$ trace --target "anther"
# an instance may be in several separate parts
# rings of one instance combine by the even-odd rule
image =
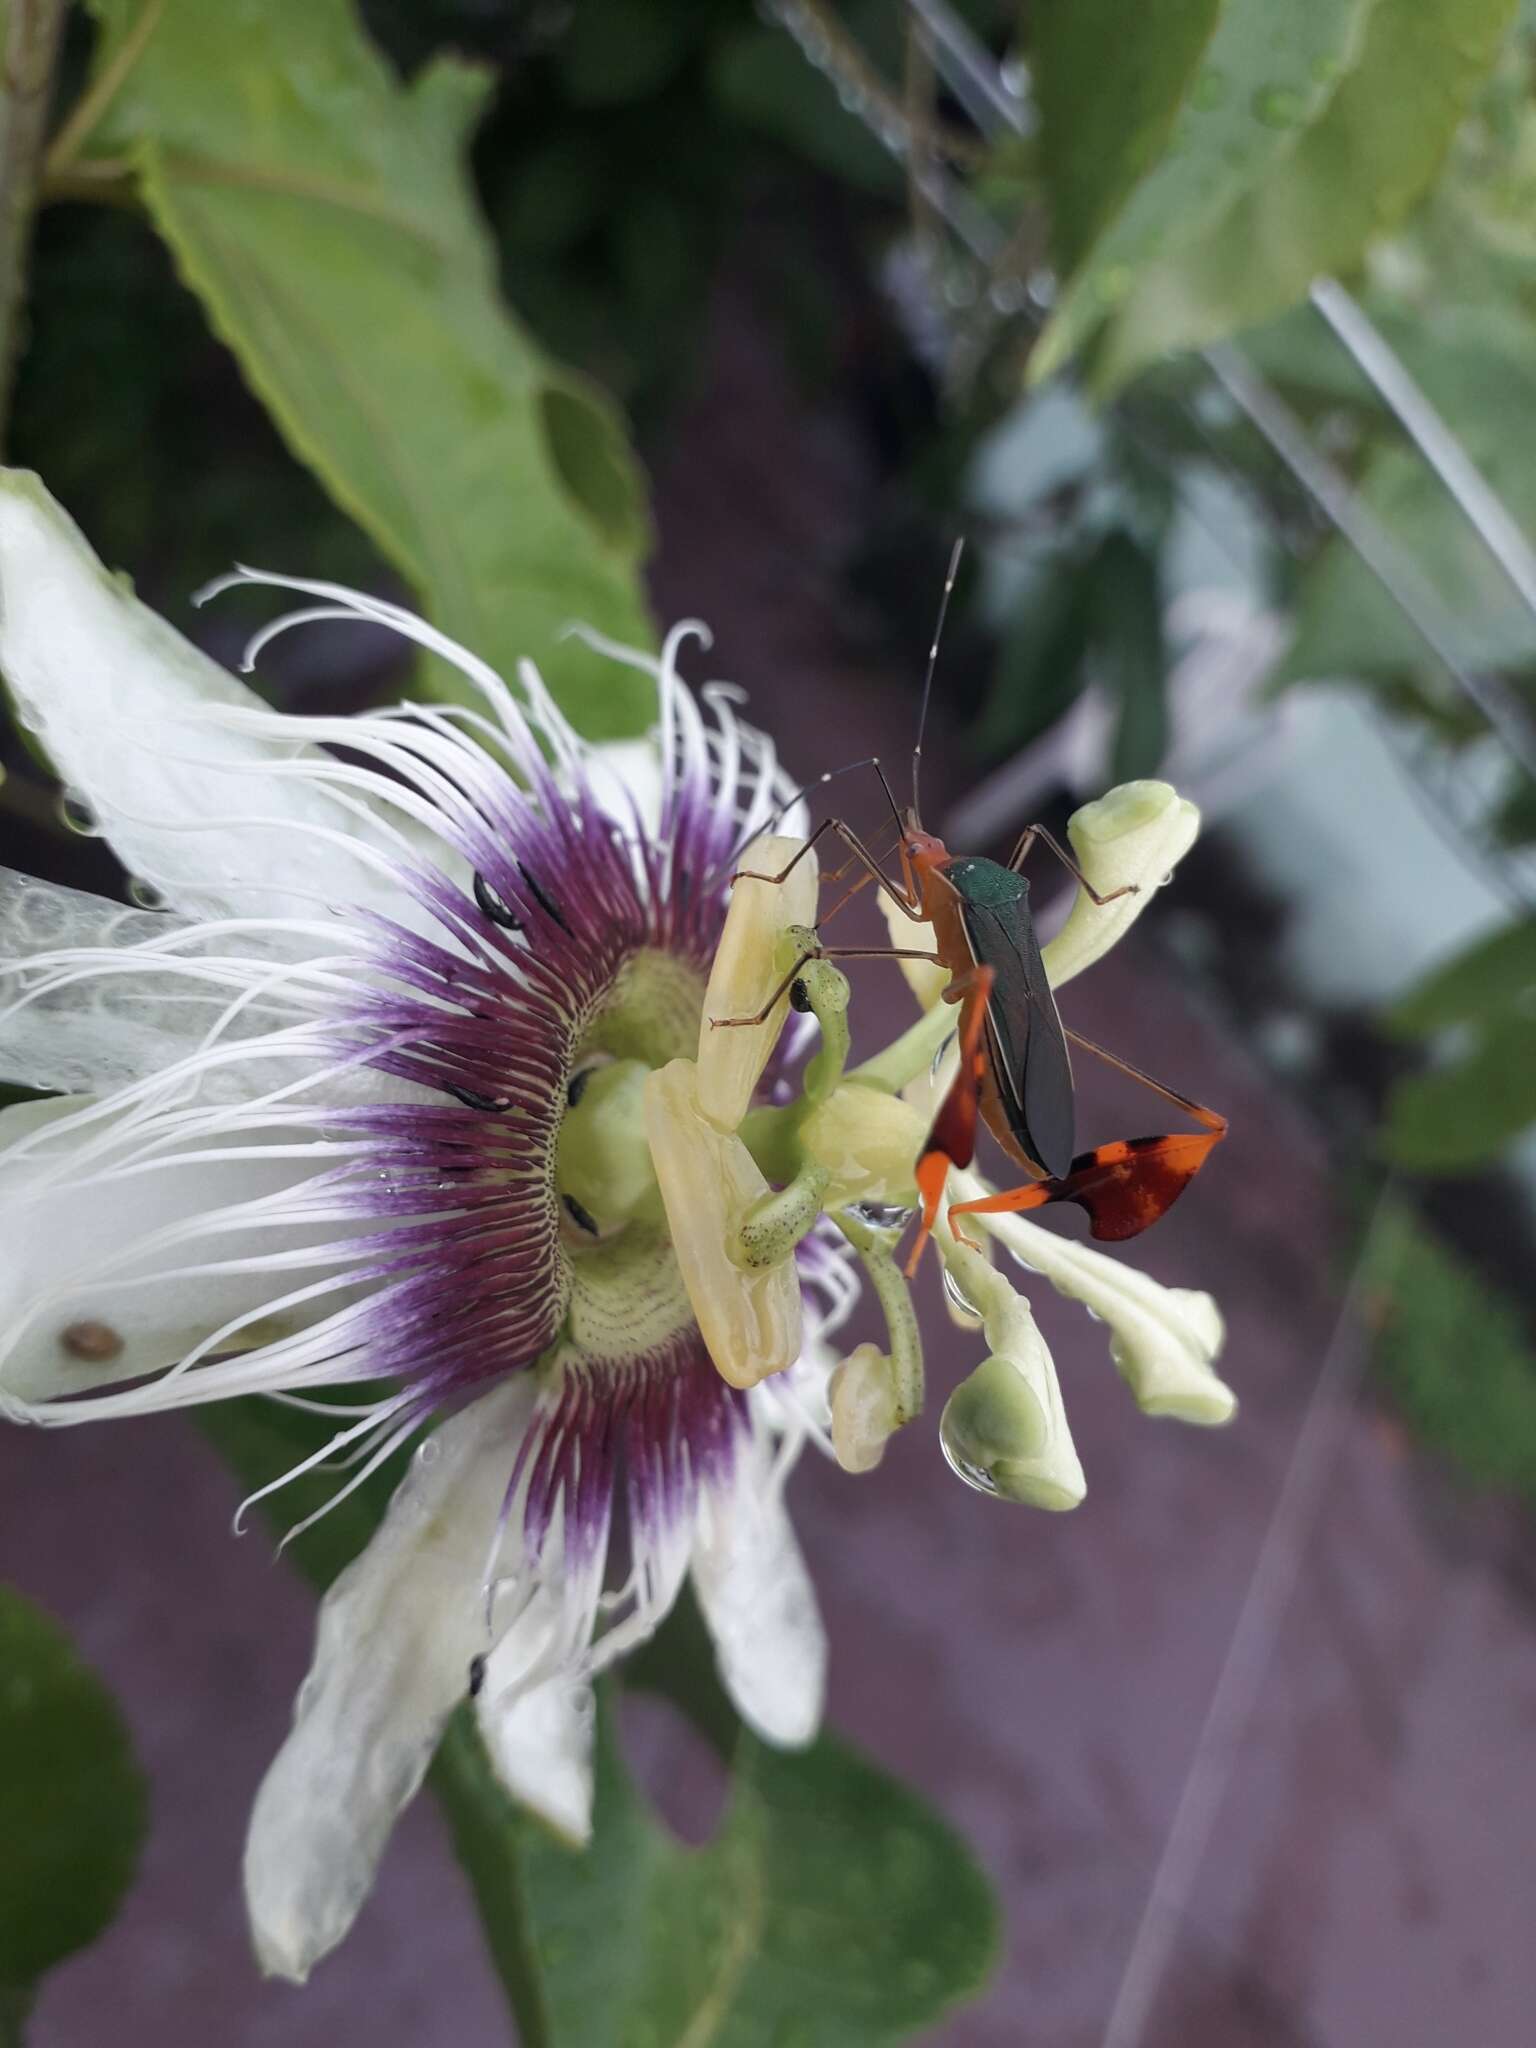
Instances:
[[[488,1660],[484,1654],[477,1654],[470,1660],[468,1680],[468,1691],[471,1698],[478,1697],[483,1687]]]
[[[583,1230],[596,1237],[601,1235],[599,1226],[593,1217],[574,1197],[567,1193],[562,1196],[565,1209],[575,1223]]]
[[[789,995],[790,1004],[797,1012],[806,1013],[811,1012],[812,1004],[807,983],[803,978],[798,978],[792,983]]]
[[[473,876],[473,891],[477,904],[485,915],[494,923],[506,929],[521,932],[523,924],[495,893],[478,870]]]
[[[491,1097],[457,1084],[442,1083],[446,1090],[468,1108],[489,1113],[501,1113],[511,1107],[511,1099],[506,1097]]]

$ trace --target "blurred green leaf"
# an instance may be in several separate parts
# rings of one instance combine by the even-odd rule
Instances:
[[[1387,1026],[1400,1036],[1425,1037],[1450,1027],[1511,1009],[1536,1017],[1536,917],[1521,919],[1474,943],[1430,974],[1396,1004],[1386,1017]]]
[[[1119,708],[1111,764],[1112,780],[1119,782],[1154,775],[1168,743],[1168,710],[1166,698],[1167,654],[1163,631],[1163,607],[1158,558],[1122,530],[1107,536],[1096,558],[1093,575],[1091,668],[1095,678]]]
[[[1029,52],[1041,123],[1039,167],[1050,201],[1052,252],[1063,275],[1072,276],[1166,150],[1221,15],[1222,0],[1168,0],[1160,8],[1127,10],[1118,0],[1039,0],[1029,14]]]
[[[1015,608],[1013,620],[1003,633],[988,698],[971,737],[972,752],[990,761],[1027,746],[1069,711],[1086,684],[1085,657],[1088,643],[1093,593],[1092,564],[1063,557],[1047,563]]]
[[[854,112],[841,103],[836,86],[819,70],[812,68],[790,37],[778,28],[749,28],[721,45],[712,67],[712,85],[722,107],[735,121],[760,131],[819,168],[862,190],[889,197],[901,192],[901,174],[894,161]]]
[[[1281,10],[1270,0],[1178,0],[1170,6],[1125,9],[1106,0],[1052,0],[1036,10],[1033,54],[1042,106],[1041,168],[1052,202],[1058,257],[1068,274],[1055,311],[1031,358],[1030,377],[1041,380],[1061,367],[1116,306],[1230,210],[1241,194],[1276,169],[1300,133],[1322,116],[1345,70],[1359,59],[1372,0],[1292,0]]]
[[[555,2048],[695,2042],[717,2048],[869,2048],[908,2040],[979,1989],[996,1955],[996,1914],[987,1883],[959,1839],[909,1792],[830,1737],[799,1753],[776,1752],[743,1733],[734,1751],[728,1812],[713,1839],[699,1848],[684,1846],[659,1824],[621,1765],[606,1711],[599,1716],[595,1833],[584,1853],[565,1847],[507,1801],[464,1714],[450,1729],[433,1772],[461,1857],[482,1885],[493,1872],[505,1888],[507,1844],[517,1848],[516,1897],[522,1930],[541,1971],[543,2029],[532,2037]]]
[[[146,1793],[119,1709],[105,1686],[80,1660],[58,1625],[9,1586],[0,1585],[0,1888],[0,2031],[9,2011],[19,2016],[37,1979],[71,1953],[95,1939],[113,1917],[134,1873],[146,1824]]]
[[[1412,1170],[1431,1173],[1467,1171],[1486,1163],[1536,1119],[1536,1019],[1524,1011],[1500,1011],[1482,1020],[1475,1042],[1463,1057],[1397,1083],[1389,1099],[1382,1148],[1395,1163]]]
[[[1536,1497],[1536,1356],[1529,1330],[1512,1301],[1403,1204],[1387,1211],[1373,1234],[1365,1276],[1378,1292],[1374,1362],[1418,1436],[1453,1459],[1476,1483],[1517,1488]]]
[[[401,87],[365,37],[347,0],[272,0],[259,7],[207,7],[198,0],[166,0],[158,22],[91,142],[97,151],[131,157],[153,217],[214,324],[295,450],[422,594],[436,623],[507,674],[523,654],[535,657],[574,722],[593,737],[635,731],[650,721],[654,696],[645,683],[558,634],[579,619],[632,644],[650,641],[637,570],[649,536],[644,486],[617,413],[597,390],[547,360],[498,299],[493,256],[466,182],[463,144],[484,100],[484,78],[454,61],[436,61]],[[134,0],[91,0],[103,26],[98,75],[141,11]],[[440,665],[433,686],[458,690]]]
[[[1376,0],[1367,13],[1363,45],[1319,116],[1267,159],[1262,175],[1198,233],[1141,271],[1115,312],[1093,372],[1102,389],[1113,389],[1162,353],[1200,345],[1265,319],[1302,299],[1315,276],[1352,270],[1369,244],[1397,224],[1439,171],[1461,117],[1495,62],[1514,11],[1514,0]],[[1292,10],[1267,10],[1272,35],[1288,36]]]

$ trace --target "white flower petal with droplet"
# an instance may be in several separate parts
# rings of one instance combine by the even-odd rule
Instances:
[[[299,1981],[345,1935],[369,1889],[389,1828],[421,1782],[449,1714],[465,1693],[470,1660],[485,1647],[485,1609],[480,1592],[513,1461],[538,1391],[531,1374],[484,1395],[423,1444],[367,1549],[335,1582],[321,1605],[314,1663],[298,1698],[294,1727],[262,1783],[253,1812],[244,1863],[247,1900],[259,1959],[266,1972]]]
[[[399,909],[399,883],[382,867],[398,844],[380,812],[361,800],[347,804],[308,779],[263,772],[299,756],[301,748],[241,731],[212,713],[265,710],[259,698],[137,600],[124,581],[108,573],[77,528],[33,474],[0,469],[0,667],[22,720],[34,732],[66,787],[84,800],[131,872],[160,889],[177,909],[225,915],[312,915],[334,900]]]

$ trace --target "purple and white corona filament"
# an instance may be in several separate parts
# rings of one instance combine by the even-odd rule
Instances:
[[[576,739],[530,666],[513,688],[409,613],[323,584],[285,583],[310,601],[290,619],[368,620],[406,634],[459,667],[477,703],[328,720],[278,715],[124,592],[35,480],[0,475],[0,662],[16,704],[72,794],[165,911],[134,910],[0,870],[0,1077],[56,1093],[0,1114],[0,1407],[11,1419],[54,1426],[258,1392],[323,1407],[322,1389],[353,1384],[322,1460],[344,1491],[430,1422],[379,1532],[323,1603],[315,1662],[253,1815],[245,1874],[257,1946],[267,1968],[300,1978],[352,1922],[395,1814],[417,1787],[447,1716],[469,1688],[502,1779],[575,1838],[590,1827],[590,1684],[595,1673],[653,1630],[690,1572],[739,1711],[772,1741],[808,1741],[819,1720],[825,1646],[781,1497],[786,1465],[827,1414],[821,1337],[855,1291],[848,1265],[814,1232],[797,1253],[806,1334],[799,1364],[750,1391],[727,1384],[710,1361],[680,1275],[647,1146],[642,1101],[648,1075],[697,1051],[704,990],[725,914],[733,855],[790,794],[769,745],[708,689],[703,711],[677,678],[678,628],[658,661],[605,648],[656,678],[657,741],[594,749]],[[628,1580],[611,1584],[609,1541],[617,1510],[628,1524]]]

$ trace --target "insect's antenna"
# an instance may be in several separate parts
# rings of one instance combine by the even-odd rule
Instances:
[[[940,644],[951,596],[956,582],[965,540],[962,534],[954,543],[943,588],[927,664],[920,709],[917,737],[912,756],[912,807],[915,815],[920,815],[919,790],[919,772],[925,726]]]
[[[767,824],[755,825],[748,829],[729,857],[728,865],[733,867],[751,841],[764,833],[773,831],[792,808],[815,789],[842,775],[867,766],[874,766],[879,773],[879,764],[876,757],[865,757],[852,763],[844,764],[837,769],[823,772],[791,795],[772,815]]]
[[[874,767],[891,807],[899,835],[905,835],[906,828],[901,812],[897,804],[888,779],[877,756],[871,763]]]

